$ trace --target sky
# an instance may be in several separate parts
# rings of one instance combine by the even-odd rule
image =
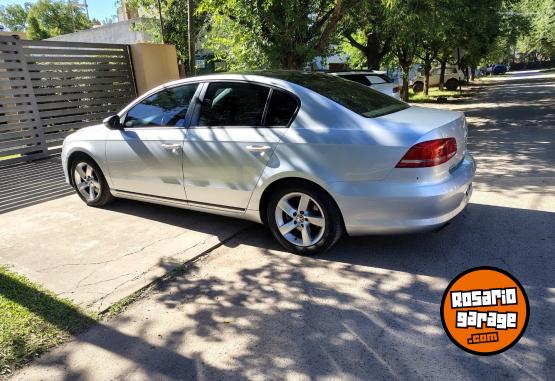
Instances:
[[[95,18],[102,21],[113,16],[117,14],[116,0],[86,0],[89,10],[89,15],[91,19]],[[0,5],[19,4],[23,4],[27,2],[33,3],[37,0],[0,0]],[[83,4],[85,0],[80,0]]]

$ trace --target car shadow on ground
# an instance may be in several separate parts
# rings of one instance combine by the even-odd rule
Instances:
[[[553,306],[553,243],[555,239],[555,217],[554,213],[472,204],[442,231],[404,236],[346,238],[324,255],[312,258],[283,253],[264,227],[255,226],[234,239],[237,249],[227,253],[246,265],[228,275],[198,274],[203,269],[193,266],[183,275],[165,284],[155,297],[156,303],[169,310],[181,310],[185,315],[183,327],[173,332],[169,342],[181,343],[192,337],[215,346],[227,337],[250,337],[248,347],[232,356],[237,378],[252,374],[261,374],[270,379],[283,379],[283,370],[276,366],[276,358],[281,360],[292,374],[304,374],[310,379],[331,376],[360,379],[382,378],[387,379],[426,378],[480,379],[486,373],[494,377],[541,379],[553,371],[555,356],[551,346],[555,331],[548,322],[555,312]],[[531,316],[525,338],[509,352],[494,358],[479,358],[466,354],[451,344],[442,330],[439,315],[439,306],[445,286],[457,274],[469,268],[483,265],[496,266],[509,271],[524,284],[531,303]],[[248,250],[241,250],[245,247],[256,246],[266,257],[255,265],[249,265]],[[188,309],[182,303],[198,303],[196,307]]]

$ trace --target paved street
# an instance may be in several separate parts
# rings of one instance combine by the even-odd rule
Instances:
[[[441,106],[466,111],[470,125],[469,146],[479,164],[471,205],[449,225],[437,232],[397,237],[345,238],[323,257],[309,258],[283,252],[263,226],[245,224],[240,233],[189,266],[183,274],[164,282],[117,317],[107,321],[47,354],[16,374],[15,379],[27,380],[50,379],[115,379],[146,380],[173,379],[224,380],[243,379],[332,380],[449,379],[454,380],[509,379],[546,380],[555,375],[555,257],[555,75],[523,73],[489,81],[476,91],[474,99]],[[483,357],[466,354],[449,341],[442,328],[438,309],[442,294],[449,281],[461,271],[480,265],[496,266],[511,272],[525,287],[532,307],[527,332],[516,346],[501,355]],[[123,206],[118,213],[145,208],[157,208],[157,219],[171,228],[180,224],[173,210],[136,203]],[[201,218],[206,230],[213,218],[220,227],[233,221],[210,216]],[[188,220],[193,213],[180,211]]]

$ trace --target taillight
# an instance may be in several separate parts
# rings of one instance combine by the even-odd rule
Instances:
[[[409,150],[399,162],[396,166],[396,168],[405,168],[428,167],[436,166],[446,162],[456,154],[457,150],[456,138],[446,138],[427,141],[419,143],[410,148]]]
[[[399,87],[393,87],[393,93],[397,93],[401,90],[400,89]]]

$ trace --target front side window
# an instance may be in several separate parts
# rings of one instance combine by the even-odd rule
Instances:
[[[212,82],[209,85],[203,100],[199,120],[199,126],[261,126],[264,110],[269,92],[269,88],[251,83],[229,82]]]
[[[274,89],[271,96],[265,122],[265,126],[287,126],[293,117],[297,109],[298,105],[297,100],[288,94],[280,90]]]
[[[188,109],[195,92],[198,84],[189,84],[162,90],[154,94],[143,100],[128,111],[125,121],[125,127],[170,126],[182,127],[188,124],[186,118]]]

